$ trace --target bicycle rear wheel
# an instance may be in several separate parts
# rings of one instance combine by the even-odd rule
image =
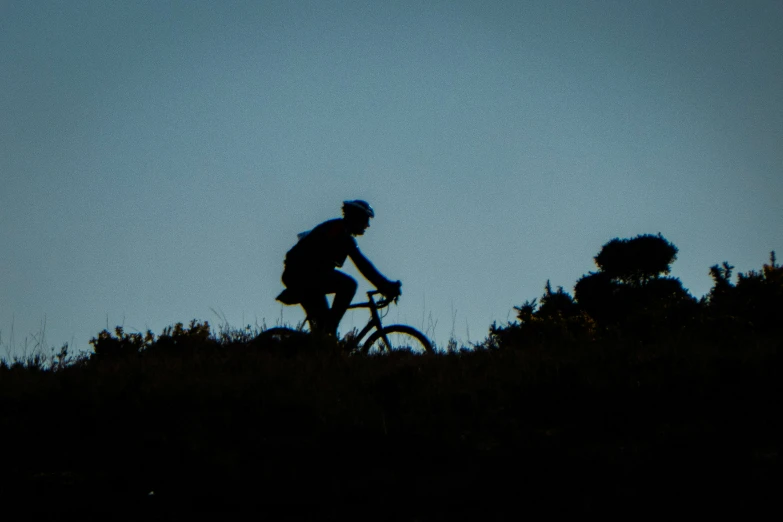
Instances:
[[[362,346],[361,352],[369,355],[392,351],[409,351],[415,354],[433,353],[433,349],[431,344],[424,334],[412,327],[405,325],[389,325],[378,331],[375,331]]]
[[[294,337],[302,338],[306,335],[306,332],[285,327],[273,327],[262,332],[258,335],[257,339],[280,341]]]
[[[293,343],[302,343],[307,337],[308,333],[303,331],[285,327],[274,327],[261,332],[252,342],[255,346],[269,348],[287,346]]]

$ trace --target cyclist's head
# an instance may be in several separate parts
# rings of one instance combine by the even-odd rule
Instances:
[[[366,201],[360,200],[352,200],[348,201],[344,201],[342,209],[345,220],[348,225],[349,229],[352,234],[361,235],[369,225],[369,220],[374,217],[374,211]]]

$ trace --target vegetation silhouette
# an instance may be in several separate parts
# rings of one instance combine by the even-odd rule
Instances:
[[[560,286],[555,292],[548,281],[539,302],[535,298],[516,308],[518,321],[504,326],[493,325],[490,329],[490,337],[497,346],[519,347],[542,342],[550,344],[622,342],[630,346],[669,342],[699,342],[703,340],[720,343],[726,340],[736,341],[739,337],[783,333],[782,309],[783,269],[777,264],[774,251],[770,255],[770,261],[760,270],[738,275],[737,284],[731,282],[731,266],[727,263],[709,268],[715,284],[705,297],[697,299],[690,294],[679,279],[667,276],[679,250],[659,234],[638,236],[630,239],[614,239],[605,244],[594,259],[599,270],[585,275],[576,282],[573,297]]]
[[[735,283],[729,263],[709,268],[715,284],[704,298],[695,300],[669,272],[678,250],[660,235],[609,241],[595,258],[598,270],[577,280],[574,295],[546,283],[544,295],[518,306],[516,321],[490,327],[488,338],[477,345],[421,357],[402,351],[374,357],[351,357],[337,349],[331,336],[313,336],[273,350],[254,343],[266,327],[213,330],[206,321],[168,327],[160,335],[102,331],[93,340],[94,354],[72,357],[64,347],[56,356],[0,363],[0,420],[6,449],[0,480],[1,495],[29,511],[61,511],[79,500],[79,508],[114,513],[118,507],[151,517],[188,512],[249,510],[261,517],[286,504],[288,518],[321,516],[367,517],[366,507],[353,512],[346,506],[371,503],[384,508],[373,518],[474,520],[506,512],[667,513],[689,507],[716,514],[733,507],[747,514],[777,507],[781,474],[780,357],[783,335],[783,271],[772,254],[761,270],[738,275]],[[300,512],[294,506],[317,505],[318,512]]]

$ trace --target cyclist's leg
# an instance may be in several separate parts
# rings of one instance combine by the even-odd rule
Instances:
[[[315,272],[302,267],[292,267],[286,266],[282,278],[284,285],[297,296],[298,302],[303,308],[313,330],[317,329],[328,331],[330,314],[325,294],[320,287],[323,277],[322,273]]]
[[[317,329],[322,331],[331,332],[331,328],[330,313],[327,300],[325,295],[320,292],[302,292],[300,304],[304,309],[313,330]]]
[[[313,322],[321,329],[336,335],[337,327],[348,308],[356,292],[358,285],[353,278],[337,270],[321,271],[290,270],[286,269],[282,278],[285,285],[290,289],[296,291],[301,298],[301,303],[308,316],[312,326]],[[325,294],[336,294],[330,311]]]
[[[334,269],[324,280],[324,287],[325,293],[335,293],[330,314],[330,322],[329,326],[332,332],[336,334],[337,328],[341,320],[345,314],[357,290],[358,285],[354,278]]]

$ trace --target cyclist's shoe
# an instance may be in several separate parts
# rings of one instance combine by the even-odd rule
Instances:
[[[342,354],[350,354],[353,350],[353,345],[350,341],[342,340],[338,340],[337,345],[337,351]]]
[[[311,331],[310,338],[312,342],[311,346],[315,351],[320,352],[324,350],[328,352],[339,351],[340,342],[336,335],[326,331],[320,330]]]
[[[336,339],[337,337],[337,330],[336,326],[331,325],[329,321],[324,320],[323,322],[319,321],[310,320],[312,332],[324,337],[329,336]]]
[[[357,341],[356,337],[358,332],[355,328],[344,335],[342,339],[338,340],[339,347],[341,352],[345,353],[349,353],[353,351],[356,347]]]

